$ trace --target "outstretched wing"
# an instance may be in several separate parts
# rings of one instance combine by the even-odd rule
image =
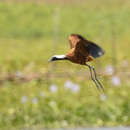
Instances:
[[[69,37],[70,48],[72,49],[72,48],[76,47],[77,44],[80,40],[77,34],[71,34]]]
[[[90,41],[85,41],[87,42],[86,47],[86,48],[91,56],[95,58],[99,57],[103,55],[104,55],[104,51],[101,47]]]
[[[77,42],[70,40],[69,39],[70,47],[71,49],[75,47],[77,43]]]
[[[71,48],[75,48],[75,52],[78,53],[79,53],[83,55],[88,54],[93,57],[96,58],[102,56],[104,54],[104,50],[99,46],[92,42],[87,40],[83,37],[81,35],[75,34],[71,34],[69,37],[70,48],[73,49]]]
[[[70,39],[69,38],[70,47],[71,49],[75,47],[78,42],[77,41],[73,39],[74,40]]]

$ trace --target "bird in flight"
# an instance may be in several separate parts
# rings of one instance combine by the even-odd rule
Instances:
[[[95,58],[97,58],[103,55],[104,55],[104,50],[99,46],[94,43],[93,42],[86,39],[82,36],[78,34],[71,34],[68,39],[69,39],[70,47],[70,48],[69,52],[65,55],[55,55],[50,58],[49,61],[66,60],[68,60],[74,63],[84,65],[88,67],[90,71],[91,78],[95,84],[97,88],[103,90],[104,92],[104,89],[102,85],[98,79],[97,76],[95,69],[93,66],[91,66],[85,62],[89,62],[91,61]]]

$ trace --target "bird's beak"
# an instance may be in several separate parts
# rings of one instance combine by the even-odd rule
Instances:
[[[52,62],[52,56],[48,61],[48,62]]]

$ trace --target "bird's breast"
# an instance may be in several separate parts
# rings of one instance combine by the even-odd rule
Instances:
[[[84,65],[86,62],[87,60],[88,62],[88,53],[84,53],[86,54],[82,53],[78,52],[78,54],[74,49],[70,51],[68,51],[70,52],[66,55],[68,59],[69,60],[74,63],[80,64]]]

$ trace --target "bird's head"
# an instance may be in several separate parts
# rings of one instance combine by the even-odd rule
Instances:
[[[55,55],[53,56],[48,60],[50,62],[58,60],[57,59],[57,57]]]

